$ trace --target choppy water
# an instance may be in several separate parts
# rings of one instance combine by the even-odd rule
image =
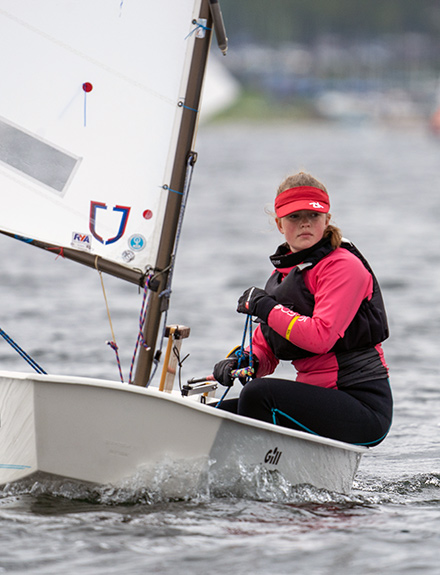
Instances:
[[[390,129],[375,126],[265,125],[201,126],[197,149],[199,153],[176,269],[170,321],[189,325],[192,331],[182,350],[191,354],[184,364],[184,378],[210,373],[213,363],[241,339],[243,321],[234,311],[237,297],[250,285],[262,285],[271,268],[267,257],[280,240],[263,209],[272,201],[277,185],[287,173],[305,168],[326,183],[331,194],[333,219],[370,260],[383,287],[392,335],[384,347],[391,372],[395,403],[395,422],[387,440],[364,457],[351,495],[343,496],[304,487],[293,489],[270,476],[245,476],[231,488],[210,483],[188,501],[165,501],[159,490],[151,494],[135,484],[119,490],[104,488],[92,491],[68,485],[40,484],[0,490],[0,573],[71,574],[205,573],[330,575],[379,573],[416,575],[440,573],[440,251],[440,143],[422,129]],[[0,325],[49,372],[119,378],[112,352],[104,343],[111,337],[97,273],[1,237],[2,273],[0,279]],[[112,317],[126,377],[133,347],[140,299],[135,288],[105,277]],[[3,369],[28,370],[24,362],[0,340],[0,363]]]

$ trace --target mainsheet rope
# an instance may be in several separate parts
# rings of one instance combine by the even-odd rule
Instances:
[[[238,359],[238,365],[237,369],[231,371],[231,377],[246,377],[246,384],[254,372],[253,363],[252,336],[253,336],[252,329],[252,317],[248,314],[246,317],[242,340],[240,348],[234,353]],[[246,339],[248,333],[249,335],[249,366],[245,368],[239,368],[246,355],[245,352]],[[215,406],[217,408],[219,407],[230,390],[232,385],[227,387],[222,396]]]
[[[120,378],[122,383],[124,383],[124,379],[119,355],[119,349],[117,344],[112,322],[111,317],[109,306],[106,293],[102,272],[97,268],[97,263],[98,257],[97,255],[95,262],[95,266],[98,271],[100,278],[103,295],[104,299],[112,337],[112,341],[106,341],[106,344],[110,346],[114,350],[119,371]]]
[[[240,348],[236,353],[239,360],[237,369],[231,371],[231,377],[246,377],[248,381],[248,379],[253,375],[254,371],[253,365],[252,332],[252,318],[249,314],[246,317],[241,346]],[[249,366],[243,368],[239,368],[242,362],[246,355],[245,352],[245,347],[247,332],[249,332]]]

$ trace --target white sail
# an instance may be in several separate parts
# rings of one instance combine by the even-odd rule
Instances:
[[[0,223],[0,230],[52,245],[60,252],[66,248],[87,252],[124,266],[142,271],[155,263],[182,114],[190,61],[194,46],[205,29],[197,22],[201,0],[121,0],[0,0],[0,72],[3,87],[0,93],[0,186],[8,193],[3,195]]]

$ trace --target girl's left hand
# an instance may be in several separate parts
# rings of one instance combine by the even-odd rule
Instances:
[[[252,287],[247,289],[239,299],[237,307],[237,312],[255,316],[267,323],[267,319],[270,312],[278,303],[262,289],[256,287]]]

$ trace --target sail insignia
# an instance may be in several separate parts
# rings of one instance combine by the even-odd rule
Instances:
[[[100,202],[91,201],[90,210],[90,230],[94,238],[103,244],[107,245],[116,242],[124,235],[131,208],[126,206],[113,206],[113,212],[119,212],[121,216],[117,233],[113,237],[106,239],[102,238],[97,232],[96,230],[97,210],[107,210],[107,204]]]
[[[67,3],[45,0],[33,3],[2,0],[0,11],[0,73],[6,81],[0,97],[0,188],[6,191],[0,214],[0,232],[33,239],[32,243],[45,249],[49,246],[68,257],[89,265],[98,260],[107,270],[107,262],[118,276],[125,278],[127,269],[142,273],[156,265],[170,190],[163,185],[171,183],[185,108],[179,105],[187,91],[193,54],[206,31],[197,21],[201,14],[201,0],[182,0],[164,3],[133,0],[121,10],[118,2],[107,0],[77,0]],[[76,257],[76,251],[91,258]],[[169,22],[165,28],[157,24]]]

